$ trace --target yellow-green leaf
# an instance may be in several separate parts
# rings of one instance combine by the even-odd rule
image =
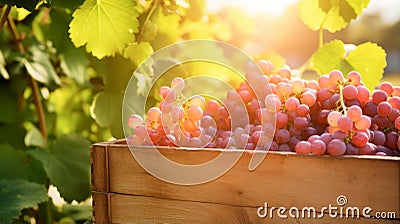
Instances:
[[[332,33],[340,30],[347,26],[347,25],[351,20],[356,18],[368,4],[370,0],[306,0],[299,0],[299,10],[300,16],[303,21],[310,29],[315,31],[318,30],[323,29],[327,30]]]
[[[127,44],[135,41],[134,33],[138,32],[139,23],[137,18],[139,14],[135,1],[129,0],[86,0],[73,14],[73,19],[70,24],[70,30],[69,28],[70,37],[75,46],[78,47],[85,45],[88,52],[92,52],[93,55],[100,59],[106,56],[113,56],[117,53],[122,54]]]
[[[129,58],[136,66],[139,66],[140,64],[154,53],[152,46],[147,42],[143,42],[137,43],[137,42],[130,45],[126,48],[124,52],[124,56],[125,58]]]
[[[314,66],[320,73],[325,74],[335,69],[339,69],[345,74],[351,71],[357,71],[361,74],[364,84],[372,91],[382,77],[384,70],[383,70],[386,66],[386,54],[383,48],[374,43],[367,42],[358,46],[353,50],[347,53],[346,54],[345,45],[341,40],[335,40],[325,44],[315,52],[312,58]]]

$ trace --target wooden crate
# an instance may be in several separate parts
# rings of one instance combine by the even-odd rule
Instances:
[[[175,185],[160,180],[147,173],[134,159],[127,145],[121,141],[94,144],[91,148],[92,186],[94,222],[99,223],[400,223],[400,158],[371,156],[347,156],[339,157],[298,155],[291,153],[270,152],[256,170],[249,172],[248,167],[252,152],[245,152],[232,169],[219,178],[204,184],[192,186]],[[336,200],[339,195],[347,196],[348,203],[343,208],[356,206],[361,209],[367,206],[373,208],[372,215],[375,211],[396,212],[397,219],[331,218],[326,214],[321,218],[295,218],[280,219],[275,209],[272,217],[260,218],[257,214],[258,208],[267,202],[269,207],[297,207],[300,211],[304,207],[315,207],[318,212],[327,205],[338,206]],[[184,160],[199,163],[216,157],[221,151],[212,149],[198,150],[167,148],[160,149],[163,154],[176,161]],[[147,148],[137,148],[137,153],[146,153]]]

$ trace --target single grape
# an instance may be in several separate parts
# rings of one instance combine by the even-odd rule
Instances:
[[[388,119],[392,122],[394,122],[400,115],[400,110],[396,108],[392,108],[392,109],[388,117]]]
[[[290,98],[286,99],[285,106],[288,111],[295,111],[297,110],[299,105],[300,105],[300,101],[295,97],[288,97]]]
[[[274,94],[268,94],[265,99],[265,103],[267,111],[271,112],[273,113],[278,111],[279,110],[280,110],[282,104],[278,96]]]
[[[386,117],[382,117],[378,115],[375,115],[372,121],[377,125],[380,130],[383,130],[389,127],[389,119]]]
[[[128,119],[128,124],[130,128],[135,129],[137,126],[145,124],[144,123],[143,118],[140,116],[136,114],[131,115]]]
[[[347,81],[352,84],[352,85],[357,86],[359,85],[361,80],[361,76],[360,73],[359,73],[355,71],[352,71],[347,74]]]
[[[310,109],[308,105],[306,104],[300,104],[298,107],[297,114],[298,116],[303,117],[304,117],[310,114]]]
[[[385,117],[389,115],[392,109],[391,105],[389,104],[391,103],[385,102],[380,102],[377,106],[377,111],[378,115],[383,116],[381,117]]]
[[[395,108],[400,109],[400,97],[396,96],[392,96],[394,97],[391,97],[388,101],[392,107],[393,108]]]
[[[337,122],[337,126],[342,132],[347,133],[351,130],[353,129],[353,122],[349,117],[345,116],[341,116],[338,120]]]
[[[386,141],[386,137],[384,133],[381,131],[377,130],[373,132],[373,137],[374,135],[373,142],[376,145],[384,145],[384,144]]]
[[[337,139],[333,139],[332,142],[331,140],[327,146],[327,151],[329,155],[336,156],[344,155],[346,152],[346,144],[341,140]]]
[[[247,134],[241,134],[237,140],[237,145],[238,147],[244,149],[247,144],[249,140],[250,136]]]
[[[393,89],[392,96],[395,96],[400,97],[400,86],[394,86]]]
[[[311,144],[311,152],[312,154],[321,155],[325,154],[326,148],[326,144],[321,140],[317,140],[319,139],[312,141]]]
[[[157,107],[154,107],[150,108],[147,114],[149,119],[152,121],[158,121],[160,117],[161,113],[161,110]]]
[[[184,80],[183,79],[179,77],[175,77],[171,82],[171,87],[174,91],[178,92],[182,92],[184,88],[185,84]]]
[[[239,95],[243,101],[243,102],[247,104],[248,103],[252,100],[252,96],[250,92],[247,90],[242,90],[238,92]]]
[[[362,109],[358,106],[350,106],[347,110],[347,116],[354,122],[355,122],[361,118],[362,114]]]
[[[356,97],[357,100],[362,103],[367,102],[369,100],[370,94],[369,89],[364,86],[359,86],[357,87],[358,93]]]
[[[384,145],[389,148],[392,149],[397,149],[397,144],[399,136],[396,132],[390,132],[386,133],[386,140]]]
[[[294,119],[293,123],[295,128],[299,130],[303,130],[307,128],[308,126],[308,122],[306,118],[304,117],[298,117]]]
[[[334,134],[331,134],[332,138],[335,139],[339,139],[343,141],[344,141],[347,136],[348,136],[347,133],[344,132],[340,130],[337,130],[332,133]]]
[[[305,91],[302,95],[300,99],[300,101],[301,103],[306,105],[310,107],[312,107],[315,103],[316,105],[316,102],[317,98],[315,93],[310,91]]]
[[[279,112],[275,113],[275,117],[276,127],[278,129],[282,128],[287,124],[289,119],[287,114],[281,111],[277,111]]]
[[[375,103],[371,102],[368,102],[364,105],[363,110],[363,114],[368,115],[370,117],[374,117],[377,113],[377,107]]]
[[[286,98],[290,96],[293,92],[292,85],[288,83],[281,82],[276,85],[276,87],[277,95],[285,99]]]
[[[298,136],[292,136],[289,141],[288,144],[292,150],[293,151],[295,150],[295,146],[301,141],[301,138]]]
[[[391,94],[392,96],[393,89],[393,85],[391,83],[387,82],[382,82],[379,88],[379,89],[385,92],[386,92],[386,94],[390,96]]]
[[[146,138],[147,134],[147,131],[145,126],[143,125],[139,125],[134,129],[135,135],[136,135],[140,138]]]
[[[184,130],[190,133],[195,131],[198,127],[195,122],[195,121],[189,119],[185,119],[183,123],[183,126]]]
[[[327,88],[329,89],[331,87],[330,80],[328,75],[323,75],[319,77],[318,82],[320,88]]]
[[[161,99],[165,99],[171,90],[170,87],[166,86],[162,86],[161,88],[160,86],[159,93],[159,95],[163,98]]]
[[[358,93],[358,92],[357,88],[353,85],[346,85],[343,89],[343,97],[346,99],[350,100],[355,99]]]
[[[343,117],[342,116],[340,112],[336,111],[332,111],[328,114],[327,118],[328,124],[334,127],[338,127],[338,122],[339,118]]]
[[[334,70],[329,73],[329,78],[331,86],[334,85],[340,84],[340,83],[344,82],[344,77],[342,72],[338,70]]]
[[[307,141],[311,143],[316,140],[320,140],[320,136],[318,135],[313,135],[309,137]]]
[[[400,129],[400,117],[397,117],[395,121],[395,126],[399,131]]]
[[[365,133],[367,132],[359,131],[355,131],[357,132],[353,135],[352,140],[352,144],[356,146],[361,147],[365,145],[369,140],[369,136]]]
[[[200,95],[197,95],[190,98],[190,105],[196,105],[202,109],[203,110],[207,109],[206,108],[206,101],[204,97]]]
[[[344,154],[349,155],[358,155],[358,148],[353,146],[352,144],[346,144],[346,153]]]
[[[287,143],[290,139],[290,132],[288,130],[284,129],[279,129],[276,133],[275,138],[277,142],[283,144],[283,143]]]
[[[311,143],[306,141],[300,141],[295,147],[295,151],[300,154],[306,154],[311,153]]]
[[[288,68],[285,67],[278,69],[277,74],[279,75],[283,78],[287,78],[289,81],[291,78],[291,70]]]
[[[386,101],[388,97],[387,93],[381,90],[375,90],[372,95],[372,102],[376,104],[377,105],[382,102]]]
[[[294,80],[292,81],[292,85],[293,93],[296,95],[301,94],[303,91],[305,87],[305,82],[303,80],[297,79],[298,80]]]

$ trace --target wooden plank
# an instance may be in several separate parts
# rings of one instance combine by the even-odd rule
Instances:
[[[167,199],[186,200],[197,202],[206,202],[227,205],[255,207],[267,202],[272,206],[296,207],[309,206],[320,208],[329,204],[336,205],[336,198],[340,195],[345,195],[348,200],[347,206],[370,207],[377,211],[399,211],[400,207],[399,172],[400,158],[359,157],[355,156],[334,158],[327,156],[304,156],[292,154],[269,153],[261,165],[254,171],[250,172],[247,168],[251,157],[251,153],[244,153],[236,165],[224,175],[206,184],[191,186],[183,186],[166,183],[150,175],[135,161],[127,147],[123,145],[111,145],[107,148],[109,152],[110,192],[154,197]],[[213,158],[221,151],[203,150],[186,150],[160,149],[166,155],[177,160],[190,159],[195,163],[206,158]],[[146,149],[138,149],[137,153],[146,153]]]
[[[108,159],[107,144],[95,144],[91,147],[90,151],[91,155],[90,161],[91,165],[91,175],[92,189],[93,191],[104,192],[109,192],[109,176]]]
[[[93,220],[96,224],[111,223],[111,219],[110,214],[111,213],[109,199],[110,201],[110,194],[106,193],[92,192],[93,204],[92,202],[93,210]]]
[[[399,220],[389,220],[358,218],[331,218],[327,213],[321,218],[308,218],[308,216],[296,218],[291,218],[287,211],[288,219],[282,219],[278,217],[276,212],[272,217],[260,218],[257,214],[257,208],[225,205],[201,202],[181,201],[177,200],[154,198],[153,197],[124,195],[115,194],[111,196],[112,220],[111,223],[173,223],[177,224],[198,223],[211,223],[215,224],[222,223],[241,224],[252,223],[256,224],[269,223],[321,223],[377,223],[399,223]]]

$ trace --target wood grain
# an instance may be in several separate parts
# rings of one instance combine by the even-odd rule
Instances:
[[[108,172],[93,172],[94,190],[116,194],[111,196],[110,211],[113,223],[128,223],[130,219],[134,223],[148,223],[145,220],[163,223],[219,223],[212,219],[214,209],[228,224],[232,217],[237,217],[230,223],[267,223],[254,219],[254,209],[268,202],[269,206],[289,208],[293,206],[300,208],[307,206],[312,206],[319,209],[330,204],[337,207],[336,198],[340,195],[345,195],[349,202],[344,206],[371,207],[375,211],[395,211],[400,219],[400,158],[386,157],[349,156],[345,157],[310,156],[282,153],[270,152],[258,168],[250,173],[248,166],[252,153],[244,153],[236,165],[223,176],[205,184],[190,186],[175,185],[160,180],[147,173],[136,161],[126,145],[120,144],[101,143],[93,146],[92,151],[100,150],[101,154],[91,153],[100,160],[93,158],[92,170],[104,166],[108,167]],[[166,149],[158,149],[165,155],[175,161],[190,161],[195,164],[214,158],[222,151],[218,150],[196,150]],[[191,214],[186,214],[182,222],[179,214],[188,209],[196,211]],[[135,147],[136,153],[146,153],[148,149]],[[151,206],[160,207],[160,213],[155,213],[150,210]],[[208,217],[210,222],[203,222],[195,217]],[[127,219],[123,219],[124,214],[132,210]],[[109,189],[104,188],[104,182],[108,182]],[[297,223],[302,223],[301,220],[293,220]],[[108,178],[108,181],[96,180]]]

